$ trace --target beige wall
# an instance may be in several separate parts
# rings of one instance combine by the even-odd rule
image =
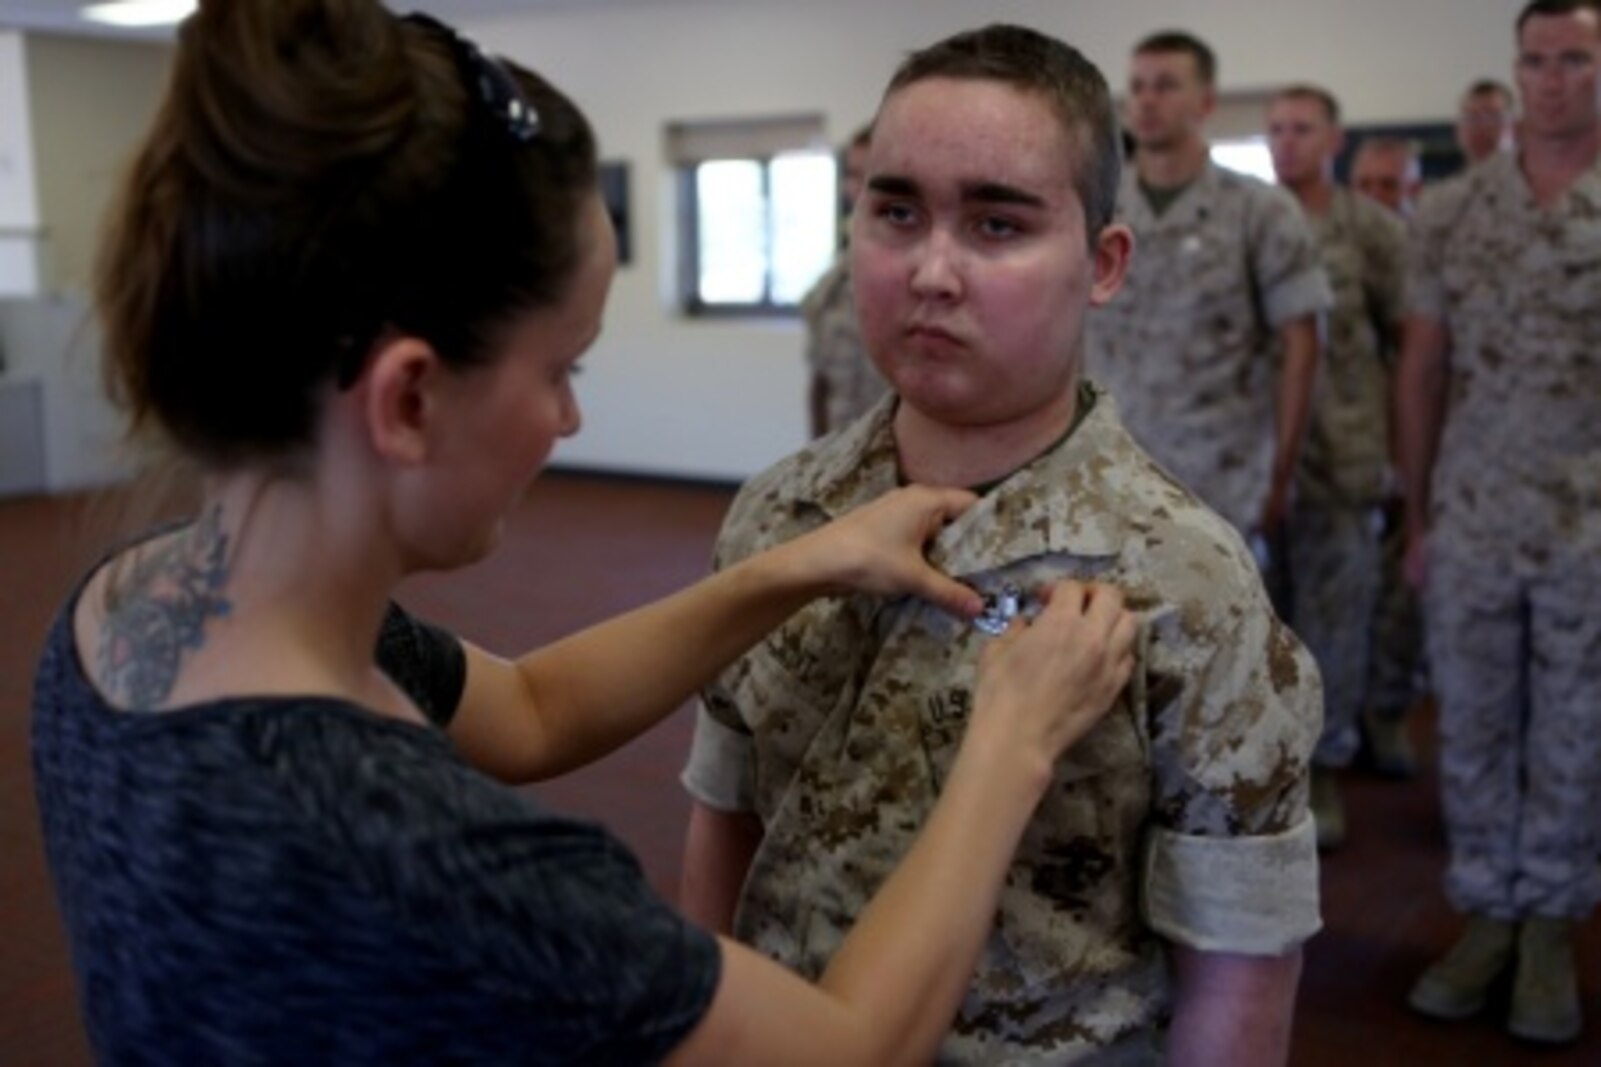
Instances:
[[[120,42],[29,34],[26,38],[28,80],[40,220],[44,231],[41,255],[43,291],[50,293],[87,290],[95,247],[106,205],[129,154],[150,123],[164,87],[172,52],[170,45]]]
[[[116,180],[158,105],[173,51],[169,45],[105,41],[30,34],[24,36],[26,87],[39,232],[40,293],[32,298],[0,301],[0,344],[8,363],[0,378],[0,406],[29,404],[30,421],[0,443],[0,485],[15,491],[66,490],[117,480],[130,470],[130,459],[122,445],[120,420],[102,395],[98,375],[99,347],[90,319],[86,296],[99,228]]]

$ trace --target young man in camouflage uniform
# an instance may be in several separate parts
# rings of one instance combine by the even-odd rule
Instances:
[[[1120,586],[1145,618],[1134,679],[1109,718],[1062,760],[1010,873],[992,941],[942,1054],[955,1063],[1158,1063],[1162,1029],[1171,1023],[1171,1046],[1207,1063],[1283,1063],[1303,941],[1318,927],[1315,834],[1306,806],[1308,759],[1318,731],[1321,694],[1315,664],[1271,610],[1242,539],[1141,452],[1121,425],[1112,398],[1079,378],[1085,314],[1117,291],[1131,251],[1128,230],[1111,222],[1120,161],[1107,83],[1076,50],[1031,30],[1000,26],[952,37],[907,59],[882,101],[852,247],[859,310],[870,352],[897,390],[867,417],[755,478],[738,497],[719,540],[718,559],[726,564],[878,496],[903,480],[979,488],[983,499],[936,538],[933,559],[992,598],[983,626],[958,625],[916,603],[844,598],[818,604],[728,671],[707,693],[684,783],[695,797],[681,901],[692,916],[736,934],[804,973],[817,972],[901,854],[937,796],[969,711],[974,672],[992,629],[1036,609],[1033,591],[1051,577],[1088,576]]]
[[[1345,823],[1335,773],[1351,764],[1359,745],[1358,723],[1369,671],[1370,620],[1377,603],[1380,563],[1376,519],[1389,482],[1389,371],[1399,337],[1404,226],[1380,206],[1333,183],[1333,166],[1342,142],[1338,102],[1324,89],[1302,84],[1277,92],[1266,111],[1268,140],[1278,181],[1297,199],[1313,231],[1335,301],[1329,315],[1322,380],[1317,391],[1290,518],[1289,560],[1294,592],[1291,624],[1318,662],[1325,686],[1325,725],[1313,760],[1312,802],[1320,848],[1335,848],[1344,841]]]
[[[853,298],[848,257],[842,256],[814,285],[801,302],[806,329],[806,357],[811,376],[808,400],[811,435],[816,438],[844,427],[869,410],[889,388],[864,349]],[[848,219],[859,196],[872,129],[868,125],[856,132],[845,152],[842,179],[842,206]]]
[[[1411,578],[1423,580],[1435,687],[1439,696],[1442,797],[1450,843],[1447,895],[1469,918],[1463,938],[1419,979],[1409,996],[1413,1008],[1439,1018],[1464,1018],[1480,1009],[1497,974],[1514,967],[1509,1030],[1526,1039],[1558,1043],[1578,1037],[1582,1025],[1574,971],[1573,932],[1597,901],[1596,809],[1601,781],[1601,380],[1601,105],[1601,9],[1596,0],[1534,0],[1518,18],[1516,78],[1524,112],[1517,153],[1498,155],[1423,197],[1409,240],[1408,315],[1399,384]]]
[[[1086,366],[1091,376],[1108,387],[1137,442],[1242,532],[1258,532],[1276,542],[1285,517],[1307,417],[1318,355],[1317,315],[1332,301],[1311,235],[1293,200],[1277,188],[1213,165],[1202,129],[1215,104],[1216,61],[1208,46],[1187,33],[1167,32],[1143,40],[1133,52],[1127,116],[1137,147],[1133,167],[1122,177],[1117,218],[1133,230],[1139,249],[1121,294],[1090,318]]]

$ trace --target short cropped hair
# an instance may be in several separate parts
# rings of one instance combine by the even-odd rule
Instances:
[[[1520,35],[1526,23],[1535,16],[1558,16],[1588,11],[1601,18],[1601,0],[1530,0],[1519,14],[1515,24],[1515,30]]]
[[[1339,126],[1341,119],[1341,107],[1332,93],[1318,86],[1307,83],[1297,83],[1281,89],[1273,94],[1272,101],[1288,99],[1313,101],[1318,104],[1323,110],[1331,125]]]
[[[1073,162],[1074,186],[1084,209],[1087,235],[1092,242],[1113,219],[1121,170],[1120,135],[1107,82],[1098,68],[1076,49],[1062,41],[1029,28],[1003,24],[996,24],[955,35],[909,55],[892,76],[885,97],[919,81],[938,77],[996,81],[1042,96],[1060,119],[1078,156]]]
[[[1400,136],[1387,134],[1375,134],[1363,138],[1357,146],[1353,159],[1362,154],[1383,153],[1401,154],[1406,157],[1409,165],[1421,165],[1422,148],[1417,140]]]
[[[1501,81],[1491,78],[1482,78],[1472,83],[1463,94],[1463,101],[1478,97],[1493,95],[1500,97],[1503,102],[1510,111],[1515,107],[1515,96],[1512,89]]]
[[[1210,47],[1196,36],[1185,31],[1169,30],[1148,35],[1135,46],[1134,54],[1185,54],[1192,57],[1201,80],[1208,88],[1216,85],[1218,65],[1215,53]]]

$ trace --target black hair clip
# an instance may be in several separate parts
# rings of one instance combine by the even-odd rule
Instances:
[[[513,75],[500,60],[483,52],[476,44],[446,24],[426,14],[410,13],[401,20],[417,25],[442,37],[450,46],[469,89],[475,90],[477,99],[502,128],[518,143],[528,143],[538,135],[541,125],[538,113]]]

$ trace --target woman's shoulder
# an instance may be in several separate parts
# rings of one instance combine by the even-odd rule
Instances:
[[[164,525],[110,550],[86,572],[67,600],[62,611],[64,629],[53,634],[53,640],[65,646],[58,648],[67,677],[95,691],[105,703],[133,703],[148,695],[151,667],[134,654],[136,645],[160,646],[165,653],[177,654],[182,638],[178,620],[155,617],[141,591],[172,570],[174,559],[189,523],[183,522]]]

